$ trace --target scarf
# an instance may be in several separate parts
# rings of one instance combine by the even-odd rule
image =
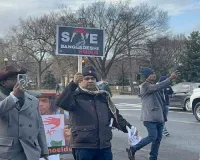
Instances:
[[[105,93],[106,94],[106,98],[108,103],[108,106],[111,112],[115,118],[118,125],[118,121],[116,107],[112,100],[111,99],[110,93],[106,91],[102,90],[99,90],[96,84],[94,91],[91,91],[81,87],[80,85],[79,87],[80,89],[85,92],[92,95],[104,94]]]

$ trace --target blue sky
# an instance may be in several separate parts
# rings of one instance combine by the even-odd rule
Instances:
[[[200,32],[200,0],[140,0],[140,2],[145,2],[151,5],[155,5],[159,8],[165,11],[168,11],[169,17],[170,15],[169,25],[171,29],[172,32],[176,34],[176,33],[179,34],[179,33],[188,34],[193,31],[199,30]],[[136,1],[138,0],[134,0]]]
[[[200,11],[190,11],[192,12],[188,12],[172,16],[170,19],[170,24],[169,24],[173,31],[173,32],[178,33],[186,33],[190,32],[194,30],[200,30]]]
[[[4,36],[7,32],[9,28],[13,25],[17,24],[19,18],[25,18],[31,15],[36,16],[46,13],[50,11],[56,11],[61,6],[68,6],[75,11],[79,6],[83,5],[87,5],[97,0],[0,0],[0,36]],[[169,13],[170,17],[169,25],[171,28],[172,33],[181,33],[188,34],[195,30],[200,30],[200,0],[130,0],[133,6],[137,5],[141,3],[148,3],[149,5],[153,5]],[[107,2],[115,2],[119,0],[104,0]]]

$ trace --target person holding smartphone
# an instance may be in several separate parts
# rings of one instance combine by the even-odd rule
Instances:
[[[19,160],[37,160],[41,157],[48,159],[48,151],[44,127],[39,109],[39,103],[36,97],[32,96],[24,91],[21,86],[17,81],[17,75],[27,73],[23,70],[18,70],[13,66],[7,66],[0,71],[0,127],[1,125],[0,134],[0,159]]]
[[[149,154],[149,160],[157,160],[158,156],[158,153],[160,145],[162,138],[164,123],[167,119],[167,117],[164,110],[166,106],[165,105],[165,101],[163,101],[163,98],[160,92],[164,89],[169,86],[169,85],[172,80],[177,78],[180,74],[178,71],[174,72],[165,80],[157,84],[156,83],[156,75],[154,71],[150,68],[146,67],[142,67],[140,72],[143,77],[144,77],[144,81],[141,86],[140,93],[141,100],[142,104],[141,114],[141,118],[140,118],[146,128],[148,132],[148,136],[142,139],[140,142],[133,146],[131,146],[129,150],[127,150],[129,157],[130,160],[135,160],[135,153],[142,148],[147,145],[151,143],[152,143],[151,148],[151,150]]]

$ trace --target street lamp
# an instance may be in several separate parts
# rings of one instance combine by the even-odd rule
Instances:
[[[4,62],[5,66],[7,66],[8,60],[8,58],[4,58]]]

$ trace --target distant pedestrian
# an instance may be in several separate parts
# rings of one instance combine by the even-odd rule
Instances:
[[[60,85],[58,84],[56,84],[56,94],[60,94]]]
[[[164,112],[164,113],[166,116],[166,117],[168,116],[169,106],[170,105],[169,102],[169,96],[173,94],[173,91],[170,85],[167,86],[167,87],[160,91],[162,96],[163,96],[163,99],[165,103]],[[164,136],[168,136],[170,135],[166,128],[166,126],[164,126],[163,129],[163,134]],[[169,77],[165,76],[161,76],[159,80],[159,83],[167,79]]]
[[[135,145],[130,147],[130,149],[127,149],[128,155],[130,160],[134,160],[136,151],[140,150],[142,148],[150,143],[152,143],[149,159],[150,160],[157,160],[160,143],[162,138],[163,127],[165,120],[166,122],[166,117],[164,114],[164,103],[161,96],[160,91],[169,86],[171,80],[175,79],[179,74],[180,73],[176,72],[172,73],[170,77],[163,81],[157,84],[155,84],[156,80],[156,76],[154,72],[151,68],[147,68],[145,67],[141,69],[141,76],[142,74],[145,80],[145,81],[141,86],[140,95],[142,103],[141,115],[141,119],[148,132],[148,136],[142,139],[139,143]]]

